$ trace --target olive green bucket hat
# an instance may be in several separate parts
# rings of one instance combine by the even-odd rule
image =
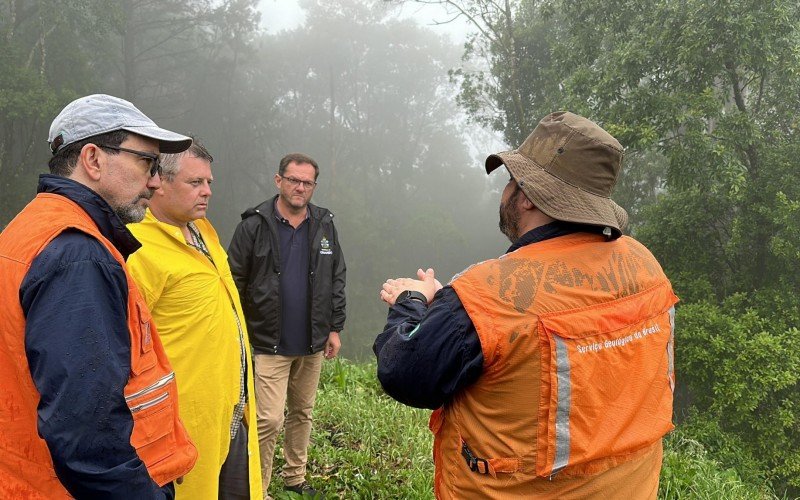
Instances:
[[[557,220],[609,227],[616,236],[622,233],[628,222],[627,212],[613,201],[610,196],[622,167],[623,148],[617,140],[594,122],[570,112],[554,112],[542,119],[535,129],[517,149],[493,154],[486,159],[485,167],[488,174],[504,164],[524,193],[543,213]]]

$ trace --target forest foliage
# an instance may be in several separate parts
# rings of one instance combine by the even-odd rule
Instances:
[[[272,178],[281,155],[298,150],[314,156],[322,167],[314,201],[333,210],[348,265],[348,317],[343,354],[354,359],[369,357],[371,340],[382,327],[385,311],[377,297],[378,285],[389,276],[413,275],[418,267],[434,266],[444,281],[471,263],[503,253],[504,243],[496,229],[499,180],[485,175],[468,150],[478,125],[498,131],[512,147],[521,143],[543,115],[564,108],[598,121],[626,147],[625,168],[613,197],[631,213],[630,233],[655,252],[681,299],[677,313],[676,354],[678,381],[676,416],[684,442],[700,444],[705,457],[753,485],[768,484],[780,495],[800,496],[800,186],[800,4],[791,0],[583,0],[422,0],[444,5],[475,28],[462,51],[425,28],[389,15],[393,2],[362,0],[300,0],[307,15],[303,26],[276,33],[264,32],[255,0],[11,0],[0,4],[0,228],[34,195],[37,175],[45,171],[47,126],[58,111],[73,98],[100,91],[130,99],[163,126],[200,136],[215,157],[215,186],[210,217],[226,242],[243,211],[273,195]]]

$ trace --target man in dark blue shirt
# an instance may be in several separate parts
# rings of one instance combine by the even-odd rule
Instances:
[[[334,359],[340,348],[339,334],[345,321],[345,265],[331,211],[309,203],[317,183],[318,167],[315,161],[306,155],[295,153],[285,156],[281,161],[274,182],[280,194],[243,214],[228,251],[231,270],[241,297],[254,353],[256,394],[263,483],[265,493],[270,483],[275,443],[284,421],[284,406],[287,406],[284,445],[285,465],[282,471],[286,490],[313,496],[318,492],[306,482],[307,448],[310,440],[311,419],[323,358]]]

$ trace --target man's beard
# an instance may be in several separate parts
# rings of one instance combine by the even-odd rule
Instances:
[[[124,205],[111,207],[123,224],[137,223],[142,221],[145,215],[146,207],[139,204],[140,199],[150,199],[153,193],[147,193],[147,195],[141,195],[131,203]]]
[[[518,198],[522,193],[521,189],[517,186],[514,192],[505,203],[501,203],[499,210],[499,227],[501,232],[509,239],[512,244],[516,242],[519,238],[519,228],[520,214],[518,209],[517,211]]]

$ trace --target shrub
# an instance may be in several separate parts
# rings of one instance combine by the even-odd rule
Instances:
[[[778,491],[793,495],[800,493],[800,333],[796,327],[787,326],[780,318],[780,311],[773,311],[769,320],[748,306],[745,296],[738,294],[728,298],[719,306],[707,303],[687,304],[678,309],[676,330],[676,360],[679,382],[685,386],[686,398],[682,405],[696,409],[694,416],[702,415],[702,420],[687,420],[707,441],[708,450],[726,466],[734,466],[744,476],[753,476],[753,463]],[[729,446],[734,439],[746,458],[736,459]]]

